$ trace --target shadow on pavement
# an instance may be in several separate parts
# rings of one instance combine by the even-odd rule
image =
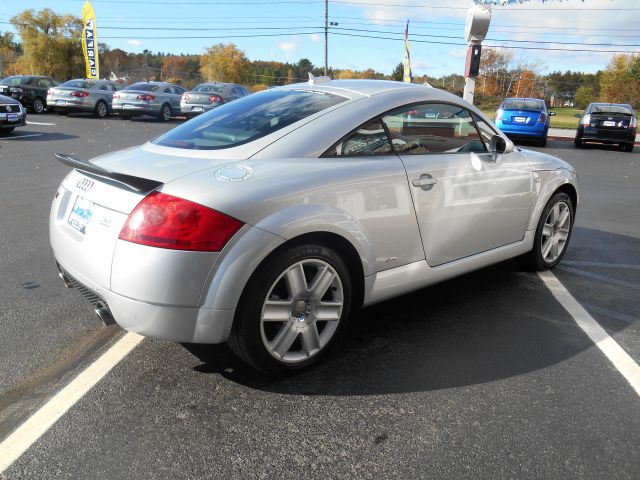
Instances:
[[[27,142],[58,141],[78,138],[79,136],[60,133],[55,133],[41,132],[29,130],[30,131],[17,131],[10,134],[0,135],[0,141],[7,139],[14,141]]]
[[[546,368],[575,356],[593,345],[533,273],[519,272],[514,261],[508,261],[362,310],[353,317],[335,347],[321,364],[310,370],[285,378],[268,378],[247,367],[224,345],[183,345],[203,363],[194,369],[202,373],[219,373],[231,380],[252,388],[285,394],[324,395],[373,395],[436,390],[485,383],[524,374]],[[640,253],[640,240],[596,231],[609,244],[633,241],[636,251]],[[584,229],[577,229],[577,237],[585,236]],[[629,325],[621,322],[617,329],[624,329]]]

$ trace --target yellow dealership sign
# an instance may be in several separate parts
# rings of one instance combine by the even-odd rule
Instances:
[[[99,79],[98,47],[96,21],[94,11],[89,1],[87,0],[83,7],[82,13],[83,25],[82,45],[86,64],[86,78]]]

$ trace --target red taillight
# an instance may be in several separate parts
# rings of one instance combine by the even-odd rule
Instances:
[[[590,126],[591,118],[590,114],[586,114],[580,121],[580,125],[586,127]]]
[[[136,98],[139,100],[147,101],[151,101],[155,99],[155,97],[154,95],[146,94],[141,94],[143,95],[138,95]]]
[[[187,104],[190,100],[190,96],[186,94],[183,94],[182,97],[182,101],[186,102]]]
[[[85,91],[72,91],[70,95],[74,97],[85,97],[89,96],[89,93]]]
[[[222,101],[222,97],[218,95],[213,95],[209,96],[209,102],[212,103],[221,103]]]
[[[114,94],[112,98],[117,99],[121,98],[121,95],[117,93],[114,93]]]
[[[543,113],[541,113],[539,117],[537,122],[540,123],[546,123],[547,117],[547,115]]]
[[[242,227],[243,223],[237,220],[212,209],[190,201],[159,192],[153,192],[141,201],[131,213],[127,219],[120,233],[119,238],[126,241],[155,247],[180,250],[205,251],[220,251],[234,234]]]

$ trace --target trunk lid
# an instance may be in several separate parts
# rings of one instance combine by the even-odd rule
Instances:
[[[593,125],[599,129],[610,130],[619,130],[629,128],[631,121],[631,115],[629,114],[615,113],[599,112],[591,114],[591,125]]]
[[[502,120],[504,124],[511,125],[521,125],[528,126],[535,125],[540,117],[541,113],[540,111],[516,110],[504,110]]]

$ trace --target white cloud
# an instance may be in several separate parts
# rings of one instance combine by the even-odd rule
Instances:
[[[283,51],[287,53],[291,53],[297,49],[297,44],[293,42],[282,42],[278,44],[278,47]]]
[[[135,47],[139,47],[143,45],[143,42],[139,40],[135,39],[130,39],[126,42],[130,45]]]
[[[310,40],[314,43],[318,43],[322,40],[321,39],[319,35],[314,33],[309,36]]]

